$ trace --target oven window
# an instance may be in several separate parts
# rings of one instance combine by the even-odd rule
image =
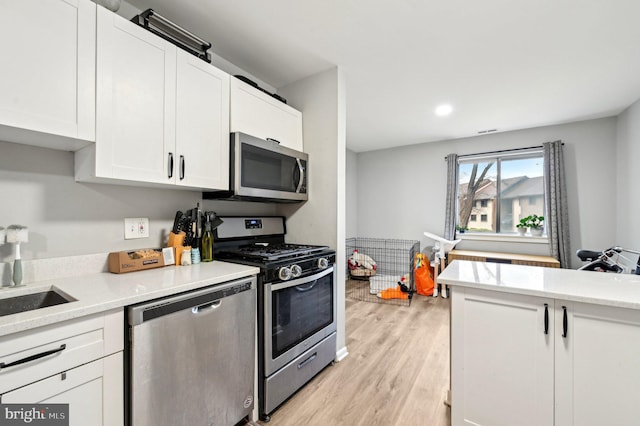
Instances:
[[[296,158],[253,146],[248,144],[242,144],[241,172],[241,184],[243,187],[264,189],[286,192],[295,192],[300,180],[300,172]],[[301,160],[303,168],[306,168],[306,162]]]
[[[272,359],[276,358],[299,343],[333,322],[333,274],[329,274],[319,279],[298,286],[286,288],[272,292]]]

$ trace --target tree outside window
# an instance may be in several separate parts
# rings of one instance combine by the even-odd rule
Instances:
[[[543,175],[543,157],[542,150],[523,153],[499,155],[490,158],[484,157],[475,161],[471,155],[469,159],[460,159],[458,167],[458,224],[469,229],[469,232],[498,233],[516,233],[516,226],[521,218],[534,214],[541,216],[545,214]],[[480,222],[476,221],[480,214]]]

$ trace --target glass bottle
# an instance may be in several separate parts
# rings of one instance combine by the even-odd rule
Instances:
[[[205,231],[202,238],[202,253],[201,260],[204,262],[208,262],[213,260],[213,233],[211,229],[211,224],[208,220],[205,224]]]

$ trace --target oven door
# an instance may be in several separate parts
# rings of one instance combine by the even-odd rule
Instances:
[[[264,354],[265,376],[269,376],[290,362],[303,352],[329,335],[336,330],[336,279],[333,265],[319,273],[298,279],[274,284],[265,284],[264,334],[265,338],[265,348]]]

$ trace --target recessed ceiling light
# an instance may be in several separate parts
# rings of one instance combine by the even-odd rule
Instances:
[[[446,116],[450,114],[453,110],[452,106],[448,104],[444,104],[439,106],[435,109],[435,114],[438,116]]]

